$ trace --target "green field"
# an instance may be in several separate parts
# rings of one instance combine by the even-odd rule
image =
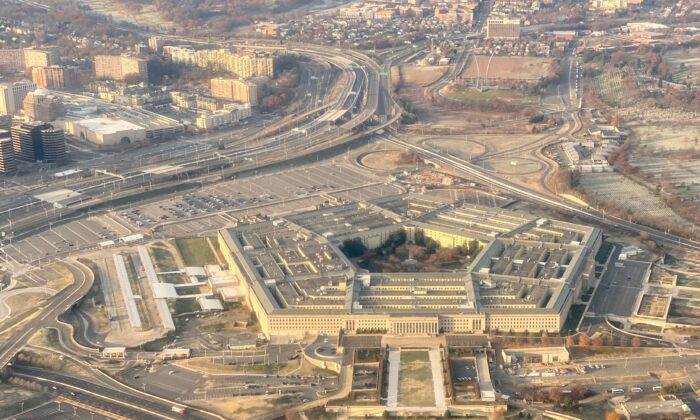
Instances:
[[[431,365],[427,351],[401,351],[400,360],[398,402],[398,406],[419,407],[429,407],[435,405]]]
[[[218,263],[215,256],[205,238],[196,237],[198,238],[193,238],[175,239],[174,244],[180,253],[184,261],[187,266],[201,266]]]

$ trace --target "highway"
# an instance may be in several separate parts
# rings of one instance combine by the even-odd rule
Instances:
[[[66,311],[76,302],[86,294],[92,286],[93,282],[92,272],[87,269],[83,269],[75,264],[67,262],[61,262],[65,267],[70,270],[74,277],[74,282],[69,286],[50,298],[36,316],[14,333],[4,342],[0,344],[0,369],[6,366],[11,360],[28,342],[35,333],[42,328],[52,323],[57,319],[59,315]]]
[[[395,133],[394,135],[381,135],[380,138],[395,145],[413,150],[422,157],[463,173],[469,178],[483,183],[489,186],[508,193],[531,202],[591,220],[610,227],[638,234],[643,232],[656,241],[672,247],[678,247],[696,251],[700,250],[700,242],[681,237],[642,225],[607,215],[589,207],[577,206],[566,201],[517,185],[466,161],[450,155],[440,153],[423,146],[414,144],[406,140],[402,134]]]
[[[182,417],[171,411],[172,405],[164,401],[159,401],[96,384],[90,381],[76,377],[32,367],[20,366],[13,366],[11,371],[12,375],[33,380],[46,385],[48,389],[70,400],[73,399],[80,402],[103,409],[112,413],[124,415],[129,418],[148,419],[177,419]],[[198,419],[215,419],[219,417],[188,408],[187,418]]]
[[[332,66],[345,74],[347,82],[334,100],[317,107],[318,98],[327,96],[329,86],[322,82],[308,83],[312,109],[299,113],[290,119],[283,119],[263,130],[268,136],[256,132],[228,144],[225,150],[217,150],[209,145],[194,145],[194,149],[181,152],[163,145],[148,153],[144,159],[125,161],[111,171],[109,175],[51,183],[47,188],[15,195],[0,207],[0,229],[8,233],[6,239],[19,239],[23,233],[35,233],[37,228],[42,229],[51,221],[59,220],[73,212],[89,208],[100,203],[153,188],[181,184],[183,179],[191,182],[217,172],[225,177],[237,172],[288,159],[329,147],[373,130],[369,128],[363,132],[362,128],[373,119],[379,103],[380,90],[385,86],[380,82],[379,67],[364,54],[342,52],[316,46],[247,45],[246,46],[273,51],[282,50],[307,56],[328,66]],[[60,187],[81,193],[81,201],[59,210],[33,197],[39,192],[55,190]],[[170,165],[173,170],[158,174],[150,170]],[[90,162],[91,167],[98,167],[107,161]]]

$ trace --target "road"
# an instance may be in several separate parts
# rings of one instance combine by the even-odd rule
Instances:
[[[17,194],[0,204],[0,229],[9,233],[5,240],[18,239],[24,233],[35,233],[37,228],[44,229],[48,222],[59,220],[77,211],[93,207],[100,203],[143,191],[144,187],[179,185],[184,180],[192,182],[199,178],[209,177],[211,173],[227,176],[231,174],[327,148],[355,137],[357,133],[364,134],[381,129],[381,126],[365,127],[374,117],[378,107],[380,94],[386,87],[380,82],[379,67],[364,54],[304,44],[286,45],[263,43],[244,46],[275,52],[281,50],[310,57],[325,66],[332,66],[345,74],[347,82],[333,100],[316,107],[319,98],[328,96],[329,83],[323,80],[305,84],[309,100],[305,109],[262,130],[254,130],[227,145],[225,150],[217,150],[210,144],[190,144],[190,150],[178,151],[171,145],[158,145],[143,158],[127,160],[114,156],[90,162],[89,167],[110,167],[108,173],[84,179],[64,180],[59,185],[82,194],[81,202],[57,210],[34,197],[37,193],[55,190],[60,183],[51,181],[47,186]],[[154,174],[148,170],[168,164],[177,169],[164,174]],[[393,109],[393,105],[382,102],[384,109]],[[228,47],[242,44],[234,42],[221,44]],[[308,101],[306,94],[301,102]]]
[[[172,405],[166,402],[162,402],[103,386],[87,380],[37,368],[22,366],[12,366],[12,375],[35,380],[46,385],[47,388],[68,399],[75,399],[86,404],[95,406],[116,414],[125,413],[129,418],[148,419],[177,419],[181,417],[171,411]],[[188,418],[197,419],[214,419],[218,417],[190,409],[187,413]]]
[[[552,195],[541,193],[514,183],[471,163],[450,155],[442,154],[419,144],[414,144],[407,140],[403,134],[394,132],[388,135],[378,136],[388,142],[414,151],[422,157],[435,162],[464,174],[469,178],[501,191],[509,193],[524,200],[590,220],[615,229],[620,229],[636,234],[645,233],[652,239],[665,245],[696,251],[700,250],[700,242],[657,230],[646,226],[608,215],[592,208],[576,205]]]
[[[65,262],[61,262],[69,270],[70,270],[74,277],[74,282],[70,285],[49,299],[44,306],[35,317],[8,338],[4,343],[0,344],[0,369],[4,367],[28,342],[35,333],[42,328],[52,323],[57,319],[59,315],[66,311],[76,302],[88,292],[92,286],[94,279],[90,270],[81,268],[76,264]]]

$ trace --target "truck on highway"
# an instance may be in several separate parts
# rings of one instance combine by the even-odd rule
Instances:
[[[174,405],[171,407],[171,411],[179,415],[184,417],[186,411],[186,407],[177,405]]]

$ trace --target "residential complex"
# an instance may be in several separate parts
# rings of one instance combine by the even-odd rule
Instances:
[[[255,82],[248,80],[225,78],[215,78],[210,81],[212,96],[245,103],[254,106],[258,105],[258,86]]]
[[[127,55],[111,56],[113,55],[98,55],[94,57],[95,75],[96,79],[111,79],[120,81],[124,81],[129,77],[135,77],[142,81],[148,80],[147,60]]]
[[[591,8],[595,9],[604,10],[611,10],[624,9],[628,7],[628,0],[591,0]]]
[[[273,77],[275,70],[275,60],[273,56],[269,54],[249,51],[240,51],[234,52],[228,49],[196,50],[190,47],[184,46],[165,46],[164,53],[170,56],[173,62],[192,66],[207,67],[220,71],[227,71],[235,74],[240,78],[258,77],[262,76]]]
[[[28,80],[23,80],[15,83],[6,83],[0,84],[0,115],[12,115],[18,110],[22,108],[23,101],[29,92],[33,91],[37,88],[36,84]]]
[[[52,65],[53,66],[39,67],[32,67],[32,81],[36,84],[38,88],[46,88],[54,90],[72,90],[78,88],[80,85],[80,73],[77,67]]]
[[[50,66],[60,64],[60,57],[56,48],[50,47],[42,48],[8,49],[0,49],[0,71],[19,73],[37,66]]]
[[[1,136],[3,134],[0,130],[0,173],[5,174],[14,172],[16,170],[16,166],[14,158],[14,155],[11,138]]]
[[[24,50],[24,60],[26,69],[31,69],[35,67],[46,67],[60,64],[60,57],[57,49],[48,47],[46,48],[28,48]]]
[[[24,114],[32,120],[48,122],[54,121],[58,118],[65,116],[65,108],[61,99],[44,89],[40,89],[29,93],[28,93],[23,102],[23,106]]]
[[[521,24],[520,19],[497,18],[491,18],[487,20],[486,27],[486,39],[516,39],[520,38]]]

